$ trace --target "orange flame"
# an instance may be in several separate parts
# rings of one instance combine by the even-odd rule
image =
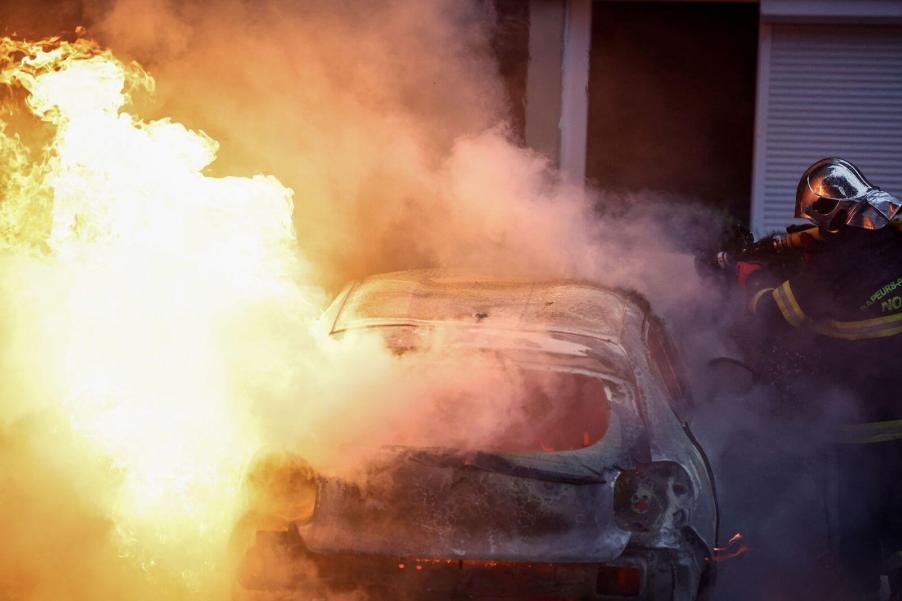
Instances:
[[[91,41],[48,39],[33,44],[5,37],[0,42],[0,83],[9,90],[0,117],[0,265],[16,310],[15,325],[33,351],[20,360],[29,388],[0,414],[0,423],[37,410],[60,416],[84,446],[87,461],[109,466],[114,475],[107,489],[95,491],[97,502],[112,520],[120,556],[133,557],[149,575],[160,568],[181,574],[190,589],[215,571],[241,503],[239,493],[244,466],[260,442],[247,417],[249,398],[234,382],[246,342],[262,336],[268,310],[312,314],[312,305],[296,284],[301,267],[292,230],[292,192],[270,176],[210,178],[202,172],[216,158],[217,141],[167,119],[145,122],[125,110],[131,91],[153,91],[154,80],[136,64],[126,65]],[[36,131],[50,141],[38,144]]]

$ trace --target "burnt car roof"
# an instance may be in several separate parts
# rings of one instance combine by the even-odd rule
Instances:
[[[419,270],[382,274],[363,279],[353,284],[335,318],[333,332],[362,327],[401,325],[456,325],[582,335],[619,342],[626,316],[630,309],[646,313],[645,303],[628,293],[587,282],[566,280],[542,281],[493,277],[438,270]]]

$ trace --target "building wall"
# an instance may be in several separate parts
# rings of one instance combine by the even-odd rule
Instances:
[[[592,5],[587,124],[583,133],[587,136],[586,177],[602,188],[620,191],[654,189],[678,197],[696,198],[726,210],[761,234],[786,221],[793,205],[794,185],[805,166],[827,154],[839,154],[860,162],[865,173],[889,191],[902,194],[902,147],[899,142],[902,113],[902,63],[895,50],[902,42],[902,0],[830,0],[692,1],[596,0]],[[540,44],[528,39],[531,54],[526,79],[525,140],[557,162],[561,156],[559,142],[578,121],[564,120],[565,110],[553,99],[565,97],[561,73],[565,73],[567,28],[561,26],[561,13],[577,0],[520,0],[521,6],[542,4],[527,26],[530,32],[561,31],[558,43]],[[770,64],[775,30],[783,46],[808,42],[790,39],[792,27],[809,38],[817,27],[832,27],[849,35],[829,42],[821,51],[810,51]],[[879,44],[867,42],[872,32],[879,32]]]

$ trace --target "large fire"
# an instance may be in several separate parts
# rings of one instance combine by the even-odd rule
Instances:
[[[431,3],[379,2],[378,18],[353,4],[321,2],[295,14],[278,4],[226,3],[225,13],[200,3],[183,54],[171,54],[182,31],[158,2],[136,15],[143,2],[122,2],[96,30],[119,49],[152,60],[161,87],[154,101],[152,76],[92,41],[0,39],[0,534],[0,598],[20,600],[227,599],[234,574],[230,561],[261,522],[307,509],[304,504],[255,507],[261,487],[295,491],[281,480],[279,457],[299,457],[324,473],[353,472],[366,459],[364,447],[405,444],[483,448],[522,415],[518,391],[476,357],[395,357],[378,337],[349,333],[335,340],[316,327],[325,294],[309,282],[331,285],[369,273],[433,265],[532,277],[587,277],[604,271],[615,284],[627,284],[645,259],[619,249],[654,240],[669,251],[655,254],[658,299],[679,297],[694,280],[678,267],[657,218],[643,219],[635,228],[600,228],[589,194],[560,180],[544,158],[511,142],[505,127],[494,63],[473,48],[488,48],[477,4],[452,1]],[[141,119],[144,104],[204,125],[241,152],[217,158],[218,142],[169,119]],[[292,190],[272,177],[211,177],[211,173],[249,172],[261,163],[305,195],[293,220]],[[597,434],[580,427],[565,444],[576,449]],[[456,394],[473,392],[471,405],[459,404]],[[564,448],[539,437],[533,447]]]
[[[85,474],[86,493],[108,518],[116,556],[130,558],[149,579],[176,576],[179,590],[205,598],[210,574],[217,571],[241,505],[241,478],[260,441],[250,416],[249,388],[243,371],[258,373],[267,360],[253,344],[265,336],[273,314],[313,315],[313,303],[298,282],[304,266],[296,252],[292,221],[292,192],[271,176],[208,178],[203,171],[216,158],[217,141],[167,119],[146,122],[126,111],[132,93],[152,91],[154,80],[136,64],[125,64],[91,41],[53,39],[32,43],[4,37],[0,43],[0,82],[4,86],[0,124],[0,262],[5,343],[17,352],[4,354],[4,373],[17,376],[4,384],[0,429],[39,414],[72,461],[66,468]],[[37,450],[49,462],[56,450]]]

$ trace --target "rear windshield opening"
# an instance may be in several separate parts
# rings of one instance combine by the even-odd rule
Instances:
[[[559,451],[580,449],[591,445],[603,438],[608,429],[610,409],[609,398],[613,385],[597,376],[543,368],[526,368],[508,363],[493,369],[477,369],[457,373],[466,375],[429,386],[426,412],[431,440],[416,440],[431,446],[461,446],[508,452]]]
[[[601,439],[607,431],[609,419],[609,401],[606,383],[597,377],[574,373],[531,370],[519,370],[520,381],[517,387],[520,415],[515,417],[508,427],[500,429],[495,443],[499,449],[514,451],[553,451],[574,450],[590,446]]]

